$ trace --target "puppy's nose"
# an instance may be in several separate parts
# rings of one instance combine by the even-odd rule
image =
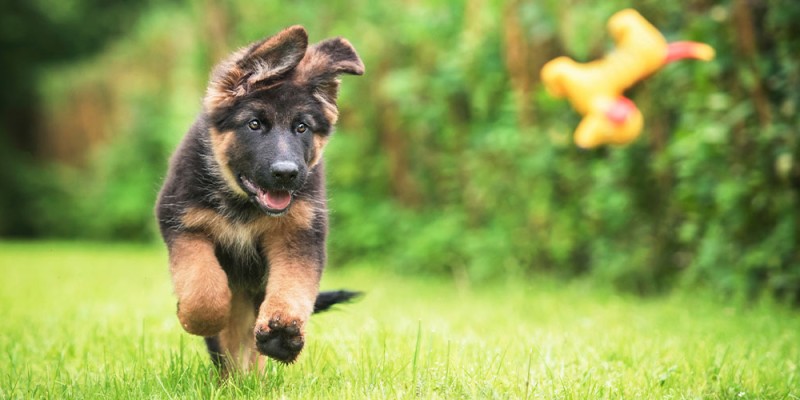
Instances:
[[[283,161],[272,164],[270,168],[272,176],[278,183],[289,183],[293,181],[297,176],[299,172],[299,168],[297,164],[293,162]]]

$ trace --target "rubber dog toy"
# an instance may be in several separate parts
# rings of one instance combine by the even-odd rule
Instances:
[[[643,115],[631,100],[623,96],[624,91],[669,63],[677,60],[690,58],[708,61],[714,58],[714,49],[704,43],[686,41],[668,43],[661,33],[635,10],[628,9],[617,12],[608,21],[608,30],[615,43],[615,49],[602,59],[583,64],[563,56],[550,61],[541,69],[541,78],[548,92],[558,98],[567,97],[573,107],[584,117],[575,131],[574,138],[576,145],[583,148],[591,148],[605,144],[625,145],[631,142],[639,136],[643,126]]]

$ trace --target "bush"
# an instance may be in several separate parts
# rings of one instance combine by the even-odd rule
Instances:
[[[199,100],[209,66],[228,50],[295,22],[307,25],[313,41],[338,34],[352,40],[368,67],[365,77],[346,77],[342,88],[340,129],[327,151],[332,217],[330,257],[333,265],[362,261],[403,271],[461,275],[477,280],[542,272],[566,276],[587,274],[626,290],[652,294],[677,285],[707,285],[731,295],[748,297],[767,291],[796,301],[800,295],[800,256],[797,249],[800,172],[798,165],[797,113],[800,66],[796,60],[800,6],[795,1],[666,3],[641,0],[632,3],[671,39],[703,40],[716,48],[719,57],[711,63],[686,62],[668,67],[630,91],[647,120],[642,137],[628,147],[583,151],[573,147],[570,135],[579,118],[564,101],[549,98],[537,80],[540,67],[555,55],[569,54],[583,61],[601,57],[610,45],[603,24],[613,12],[631,5],[627,0],[565,6],[555,1],[458,2],[448,0],[401,5],[362,1],[349,4],[274,3],[258,8],[239,0],[219,6],[193,4],[149,10],[134,38],[109,52],[138,54],[129,67],[146,77],[167,82],[167,88],[115,86],[129,125],[87,171],[75,174],[41,209],[58,210],[65,203],[75,215],[58,230],[38,230],[38,234],[145,239],[153,238],[151,208],[169,153],[199,108]],[[53,226],[59,214],[35,216]],[[75,180],[90,182],[88,187],[74,185]],[[158,56],[158,67],[147,66]],[[275,17],[290,14],[295,21]],[[21,188],[18,197],[32,195]]]

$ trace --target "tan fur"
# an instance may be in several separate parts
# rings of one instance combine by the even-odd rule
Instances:
[[[298,65],[296,69],[295,80],[301,84],[304,84],[314,77],[328,70],[331,62],[330,57],[314,47],[310,47],[307,51],[305,56]]]
[[[318,164],[322,157],[324,149],[327,144],[329,140],[329,136],[314,135],[313,139],[314,147],[314,155],[313,159],[309,162],[309,168],[311,168]]]
[[[318,290],[320,275],[314,262],[300,252],[304,247],[292,241],[297,231],[311,229],[314,208],[309,202],[300,200],[294,203],[286,215],[280,218],[265,216],[247,224],[235,224],[213,210],[200,208],[189,209],[181,221],[186,228],[203,231],[213,241],[238,249],[242,252],[255,251],[255,240],[261,241],[270,262],[269,277],[266,290],[268,294],[258,314],[265,322],[261,324],[262,330],[268,330],[267,325],[270,319],[278,318],[288,324],[296,321],[304,335],[303,326],[311,315]],[[254,346],[254,324],[257,328],[254,306],[247,297],[237,293],[231,294],[227,287],[227,280],[213,253],[213,247],[208,240],[197,237],[198,243],[182,240],[173,244],[176,259],[181,260],[181,264],[195,264],[199,256],[206,254],[206,261],[213,260],[224,281],[226,294],[220,296],[224,301],[226,313],[210,313],[215,316],[214,331],[198,329],[191,330],[184,325],[188,332],[208,336],[219,333],[220,344],[229,368],[246,370],[257,361],[257,353]],[[187,279],[188,273],[178,274],[172,273],[177,285]],[[199,312],[208,313],[207,308],[195,306],[190,310]],[[202,298],[202,304],[210,303],[210,299]],[[213,276],[215,282],[220,276]],[[184,321],[179,311],[179,318]]]
[[[252,51],[253,56],[252,58],[259,61],[253,66],[254,70],[248,80],[248,84],[253,84],[268,79],[285,71],[295,66],[304,55],[307,44],[307,35],[302,27],[297,26],[293,26],[282,31],[267,40]],[[280,47],[282,43],[289,42],[297,43],[301,37],[302,48],[285,56],[276,64],[268,64],[263,58],[259,58],[259,55],[269,53]]]
[[[331,125],[335,125],[338,120],[338,107],[333,103],[329,100],[327,96],[318,91],[314,95],[315,99],[317,99],[323,107],[323,111],[325,116],[329,121]]]
[[[247,55],[247,48],[239,50],[217,67],[217,71],[224,71],[224,73],[214,72],[214,78],[210,81],[204,101],[204,105],[207,110],[218,109],[227,106],[234,99],[245,94],[245,89],[241,84],[247,72],[237,66],[237,62]]]
[[[354,60],[334,60],[316,45],[308,48],[304,57],[297,66],[296,71],[295,80],[302,84],[306,83],[315,77],[331,72],[331,68],[335,64],[334,70],[360,75],[364,73],[364,66],[360,59]],[[349,48],[355,54],[352,44],[347,40],[343,38],[335,38],[326,42],[330,43],[333,42],[340,48]]]
[[[294,78],[295,83],[299,85],[305,85],[312,79],[329,71],[331,66],[332,61],[330,57],[315,47],[311,47],[307,51],[305,56],[297,66]],[[338,108],[332,100],[332,93],[324,93],[327,91],[335,93],[338,87],[339,82],[338,78],[334,78],[324,86],[318,88],[314,96],[323,106],[323,111],[332,126],[338,119]]]
[[[305,29],[300,26],[292,26],[271,37],[256,47],[241,49],[218,65],[212,75],[204,102],[205,110],[219,109],[230,105],[238,97],[244,96],[250,90],[253,85],[285,72],[295,66],[303,56],[307,47],[308,38]],[[267,60],[276,58],[268,56],[272,51],[279,51],[285,45],[289,45],[279,62],[270,64]],[[246,60],[251,62],[245,71],[239,63]]]
[[[251,253],[252,258],[257,256],[253,246],[254,238],[262,233],[257,224],[233,224],[225,217],[213,210],[201,208],[190,208],[184,215],[182,221],[184,226],[190,229],[203,231],[216,242],[237,250],[241,254]]]
[[[264,244],[270,264],[270,270],[266,290],[266,297],[259,310],[256,326],[256,330],[269,331],[268,322],[277,320],[284,325],[297,324],[300,329],[301,336],[304,335],[304,326],[313,311],[314,302],[319,290],[320,272],[312,259],[302,252],[305,248],[294,243],[293,235],[283,235],[271,239]]]
[[[196,208],[190,208],[183,217],[182,222],[185,227],[194,230],[200,230],[204,232],[214,241],[228,247],[235,249],[242,255],[257,258],[255,242],[268,238],[275,240],[285,235],[290,235],[298,230],[310,229],[315,208],[309,203],[301,200],[295,202],[285,216],[277,218],[266,215],[257,220],[247,224],[233,223],[212,209]]]
[[[223,329],[229,318],[231,295],[226,275],[215,257],[213,244],[206,238],[198,235],[182,234],[175,239],[171,245],[169,251],[170,270],[176,295],[178,299],[178,317],[183,327],[187,332],[202,336],[213,336]]]
[[[227,365],[227,370],[237,370],[246,371],[255,363],[257,354],[254,344],[254,337],[253,328],[256,315],[252,300],[249,297],[242,294],[234,294],[231,303],[231,308],[230,317],[226,326],[219,334],[219,339],[221,348],[226,358]]]
[[[234,136],[233,132],[220,132],[211,127],[210,131],[211,143],[214,157],[221,171],[222,176],[230,188],[239,195],[246,197],[247,193],[239,186],[235,176],[233,174],[228,166],[228,159],[227,152],[229,147],[234,141]]]
[[[316,75],[324,72],[329,66],[330,60],[328,56],[318,51],[309,49],[309,54],[303,60],[298,67],[296,71],[295,82],[301,85],[306,84],[308,80],[312,78]],[[334,100],[336,91],[338,90],[339,78],[334,78],[329,82],[316,88],[314,94],[314,98],[322,104],[323,113],[331,125],[335,125],[338,120],[339,112]]]
[[[271,217],[266,215],[249,223],[233,223],[214,210],[203,208],[191,208],[183,215],[182,222],[185,228],[202,230],[212,237],[216,241],[229,247],[236,248],[242,251],[246,251],[245,247],[255,248],[254,244],[256,239],[260,238],[266,234],[272,238],[281,236],[297,230],[311,229],[314,212],[314,208],[309,202],[302,200],[296,200],[284,217]]]

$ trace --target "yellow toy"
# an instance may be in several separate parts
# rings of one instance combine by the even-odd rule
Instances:
[[[631,100],[621,95],[625,90],[670,62],[686,58],[690,58],[708,61],[714,57],[714,50],[706,44],[688,41],[668,43],[658,30],[633,9],[626,9],[613,15],[608,23],[608,29],[617,47],[602,59],[583,64],[562,56],[547,63],[541,70],[541,78],[548,92],[557,97],[567,97],[574,108],[584,117],[574,133],[575,144],[583,148],[591,148],[605,144],[623,145],[629,143],[639,136],[643,125],[643,116]]]

